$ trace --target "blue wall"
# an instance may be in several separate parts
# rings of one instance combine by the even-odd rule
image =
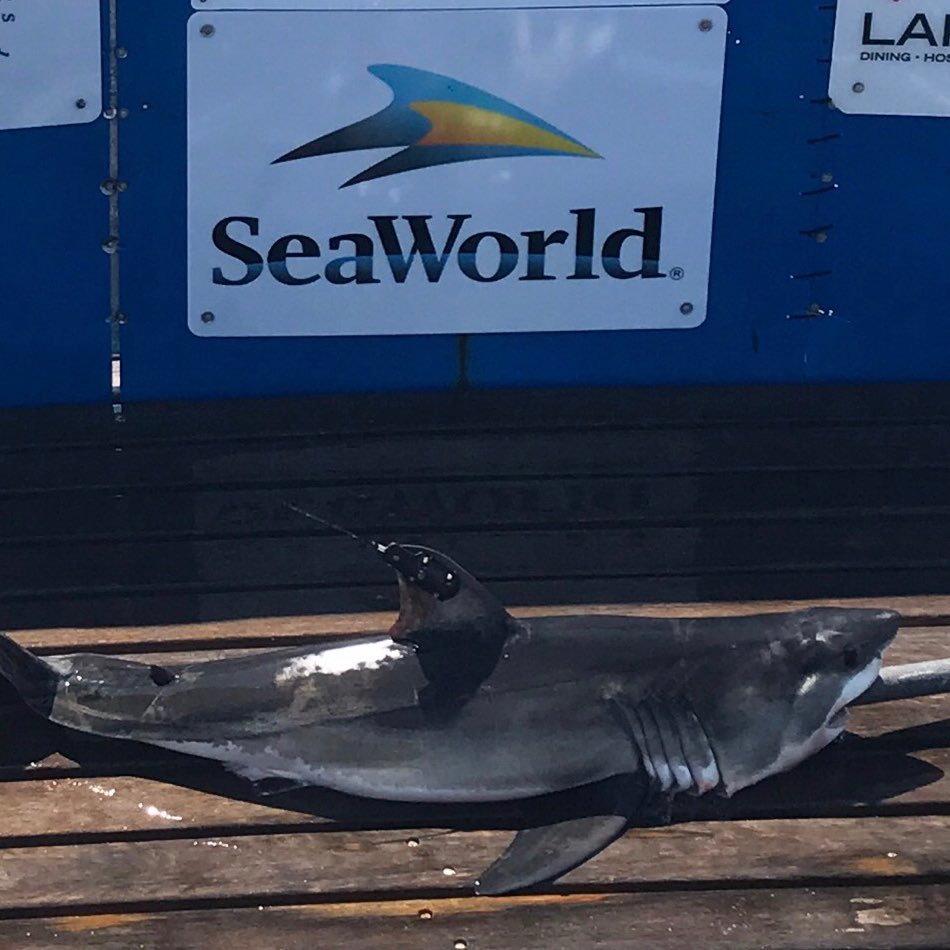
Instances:
[[[99,186],[109,176],[108,124],[101,117],[88,124],[0,132],[0,405],[23,405],[69,402],[107,402],[110,392],[109,261],[101,246],[109,236],[108,203]]]
[[[129,320],[122,333],[123,393],[130,400],[448,387],[458,385],[463,362],[468,382],[477,386],[941,379],[950,377],[950,322],[943,313],[950,296],[950,269],[944,262],[950,194],[950,120],[848,116],[829,108],[825,100],[834,16],[833,4],[811,0],[785,16],[764,0],[731,0],[709,314],[696,330],[484,335],[469,339],[464,360],[454,336],[247,340],[198,339],[188,332],[185,312],[185,21],[192,12],[188,0],[119,0],[119,41],[129,52],[120,69],[120,100],[130,113],[121,123],[121,177],[130,184],[121,199],[122,308]],[[109,396],[108,259],[99,246],[107,231],[107,201],[97,189],[107,170],[107,120],[87,126],[0,133],[5,348],[0,354],[0,404],[106,401]],[[828,234],[823,243],[806,233],[820,228]],[[809,315],[812,304],[832,315]]]

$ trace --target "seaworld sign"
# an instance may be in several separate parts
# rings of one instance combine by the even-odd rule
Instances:
[[[650,6],[622,8],[333,12],[305,10],[201,12],[189,21],[188,170],[189,327],[197,334],[215,336],[344,335],[693,327],[705,317],[726,22],[719,6]]]

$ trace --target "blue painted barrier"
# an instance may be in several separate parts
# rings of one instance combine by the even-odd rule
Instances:
[[[193,337],[186,323],[186,110],[185,25],[193,11],[188,0],[118,0],[118,42],[129,54],[119,61],[119,99],[128,116],[79,126],[0,132],[4,343],[0,356],[0,405],[109,401],[109,259],[100,246],[108,234],[107,200],[98,189],[108,170],[108,123],[119,123],[121,195],[121,309],[129,318],[121,333],[122,397],[135,400],[451,388],[462,382],[477,386],[588,385],[917,380],[948,379],[950,327],[942,309],[950,296],[950,270],[944,263],[950,160],[950,120],[846,115],[826,103],[834,5],[813,0],[788,13],[760,0],[731,0],[708,316],[697,329],[475,335],[460,342],[455,336],[215,339]]]

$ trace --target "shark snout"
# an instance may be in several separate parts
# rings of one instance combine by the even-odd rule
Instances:
[[[880,655],[896,636],[902,619],[900,614],[894,611],[883,609],[854,609],[843,612],[843,622],[838,628],[841,632],[847,634],[856,648],[864,648],[870,654]]]

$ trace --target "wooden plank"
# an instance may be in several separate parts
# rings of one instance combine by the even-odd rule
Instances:
[[[16,632],[15,637],[21,644],[45,653],[66,652],[83,649],[110,652],[191,648],[275,646],[309,642],[324,637],[377,634],[388,630],[396,616],[392,610],[360,613],[246,617],[241,619],[147,626],[107,626],[95,628],[37,628]],[[859,608],[886,608],[902,613],[902,629],[891,649],[892,653],[909,636],[909,628],[924,627],[915,641],[915,657],[918,650],[935,648],[933,659],[939,657],[944,640],[950,650],[950,629],[934,624],[950,623],[950,594],[918,597],[881,597],[816,600],[741,601],[717,603],[632,603],[511,606],[512,614],[519,617],[578,615],[603,616],[694,617],[741,615],[796,610],[818,605]]]
[[[458,479],[535,476],[548,473],[566,476],[796,470],[827,471],[950,468],[950,429],[944,424],[901,425],[878,422],[871,426],[729,427],[599,430],[585,423],[569,432],[538,431],[454,433],[413,432],[398,436],[383,432],[359,436],[309,435],[291,441],[258,439],[250,443],[218,442],[89,447],[40,447],[7,453],[0,469],[0,493],[33,493],[40,490],[116,489],[152,486],[203,486],[334,485],[375,479],[404,480],[409,473],[418,478]]]
[[[929,566],[919,564],[896,567],[830,569],[826,566],[801,566],[767,573],[751,570],[710,575],[687,571],[680,574],[569,578],[525,578],[490,582],[491,591],[506,604],[537,605],[719,601],[775,602],[807,599],[821,602],[860,599],[873,603],[909,596],[924,596],[950,588],[950,562]],[[240,589],[165,589],[47,592],[41,596],[33,592],[0,598],[0,630],[60,627],[148,626],[344,612],[362,612],[395,609],[397,598],[392,581],[382,584],[319,587],[310,584]]]
[[[117,426],[110,407],[49,407],[6,410],[0,418],[0,451],[5,446],[119,443],[170,440],[178,443],[198,437],[230,439],[259,435],[293,436],[317,430],[355,432],[416,428],[469,429],[488,426],[509,427],[591,424],[690,425],[721,421],[765,423],[775,425],[812,421],[851,423],[884,420],[913,423],[922,420],[941,421],[950,418],[950,385],[935,383],[837,384],[699,387],[628,387],[373,394],[126,404],[125,422]]]
[[[437,896],[468,892],[475,877],[502,852],[511,834],[497,831],[446,832],[438,829],[417,829],[401,832],[307,832],[151,841],[146,848],[134,841],[0,850],[0,900],[8,915],[45,908],[94,907],[106,896],[113,907],[146,903],[233,900],[252,893],[260,904],[275,898],[358,895]],[[620,840],[547,891],[605,887],[631,889],[661,885],[783,882],[804,884],[888,881],[910,884],[950,879],[950,816],[923,816],[908,818],[817,819],[687,823],[659,829],[631,829]]]
[[[283,617],[247,616],[239,619],[191,623],[130,626],[33,628],[15,633],[16,640],[31,649],[46,653],[67,653],[77,650],[98,650],[106,652],[217,647],[286,646],[331,637],[385,633],[396,619],[395,611],[373,611],[360,613],[312,614]],[[945,637],[950,644],[950,629],[938,625],[950,622],[950,594],[919,597],[830,598],[826,600],[770,600],[715,603],[619,604],[546,604],[532,607],[516,606],[508,608],[515,617],[570,616],[721,617],[804,609],[815,605],[895,610],[902,615],[900,635],[891,648],[892,652],[912,628],[929,628],[931,641],[940,649]]]
[[[718,575],[744,571],[832,570],[950,565],[950,520],[926,513],[872,522],[843,519],[790,524],[780,519],[755,525],[724,523],[713,526],[614,528],[592,531],[568,530],[531,530],[416,533],[405,539],[444,551],[486,582],[529,578],[572,579],[701,572]],[[387,565],[343,536],[306,535],[270,538],[194,539],[185,541],[69,542],[46,545],[13,545],[0,548],[0,570],[6,589],[0,600],[77,591],[98,592],[165,590],[251,589],[308,584],[323,586],[384,584],[392,575]]]
[[[944,517],[950,508],[950,482],[942,470],[895,470],[860,472],[773,472],[651,476],[549,477],[459,481],[403,479],[392,483],[354,482],[348,485],[249,489],[211,487],[43,491],[0,496],[1,544],[37,539],[181,539],[200,535],[241,536],[283,533],[301,529],[300,517],[284,507],[289,501],[332,517],[359,533],[400,535],[476,524],[483,529],[502,526],[561,525],[587,526],[659,524],[684,520],[696,524],[724,520],[813,520],[820,517],[891,518],[927,510]]]
[[[751,950],[767,946],[773,950],[839,950],[843,947],[906,950],[941,946],[946,937],[950,902],[950,885],[841,886],[832,888],[728,889],[695,892],[670,889],[661,893],[536,895],[513,898],[451,898],[215,908],[190,911],[145,910],[138,913],[105,913],[0,921],[0,943],[5,946],[106,948],[200,946],[209,950],[277,946],[287,950],[345,946],[354,950],[449,950],[455,946],[464,950],[573,950],[577,947],[622,950],[632,946],[672,950],[698,945],[715,950]]]
[[[100,652],[145,662],[177,664],[248,655],[278,647],[315,644],[345,643],[354,637],[385,634],[396,617],[394,612],[283,618],[147,628],[58,629],[26,631],[12,634],[15,640],[40,655],[75,652]],[[945,658],[950,652],[950,626],[916,626],[906,621],[887,650],[885,661],[890,665]],[[576,616],[580,625],[589,617],[615,616],[688,618],[704,616],[698,605],[685,605],[682,611],[658,606],[600,605],[594,608],[579,606],[560,608],[551,607],[513,608],[512,615],[527,620],[550,616]],[[781,604],[769,604],[757,612],[752,604],[735,605],[746,613],[767,613]],[[738,608],[734,615],[726,611],[715,616],[740,616]],[[882,608],[880,602],[869,602],[868,607]]]

